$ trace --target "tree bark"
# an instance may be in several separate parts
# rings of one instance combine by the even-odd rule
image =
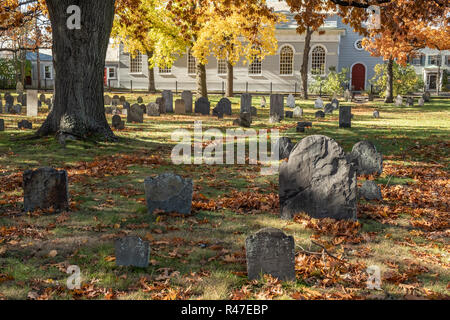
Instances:
[[[303,59],[301,69],[302,91],[302,95],[303,99],[308,99],[308,72],[309,58],[309,54],[311,47],[311,40],[313,32],[310,28],[311,27],[307,27],[305,38],[305,43],[303,55]]]
[[[81,29],[67,29],[67,19],[71,16],[65,12],[68,7],[74,4],[73,0],[46,0],[52,28],[53,42],[53,63],[55,70],[54,104],[51,112],[37,133],[41,136],[58,133],[65,134],[70,134],[82,139],[90,138],[112,140],[116,139],[106,119],[104,105],[104,92],[103,81],[106,53],[113,22],[115,0],[103,0],[99,1],[85,0],[79,0],[74,2],[81,8]]]
[[[149,83],[148,92],[151,93],[155,93],[156,91],[155,80],[154,69],[149,63],[148,65]],[[152,57],[153,53],[151,52],[147,52],[147,56],[148,58]]]
[[[199,96],[207,98],[208,96],[207,90],[206,75],[206,67],[205,65],[201,63],[197,63],[197,68],[196,72],[197,72],[196,76],[197,84],[197,96]]]
[[[388,61],[387,68],[387,81],[386,92],[385,103],[392,103],[394,102],[393,81],[394,81],[393,68],[394,61],[393,59],[389,59]]]
[[[234,81],[234,70],[233,66],[231,62],[227,61],[227,81],[226,96],[229,97],[233,97],[234,93],[233,87]]]

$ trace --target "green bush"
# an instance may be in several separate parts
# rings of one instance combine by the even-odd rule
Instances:
[[[335,67],[329,67],[329,73],[324,77],[320,76],[314,76],[314,80],[311,84],[310,89],[311,92],[316,94],[320,93],[320,89],[323,93],[321,94],[330,95],[336,94],[339,95],[343,94],[344,91],[347,86],[348,82],[348,69],[344,68],[339,72],[336,71]]]

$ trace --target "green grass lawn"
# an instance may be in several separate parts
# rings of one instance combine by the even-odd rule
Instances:
[[[338,114],[328,115],[322,120],[314,120],[314,100],[297,102],[304,110],[304,120],[313,122],[313,126],[304,133],[295,133],[296,119],[286,119],[279,124],[269,124],[268,119],[269,108],[259,108],[259,97],[253,96],[253,104],[258,110],[258,116],[251,126],[256,129],[276,129],[296,142],[310,134],[322,134],[334,138],[347,152],[359,140],[371,140],[384,155],[384,173],[379,177],[364,177],[360,179],[375,179],[382,187],[383,201],[360,201],[358,208],[358,222],[324,220],[319,221],[298,215],[292,222],[278,218],[278,175],[261,176],[259,165],[173,165],[169,156],[176,142],[171,140],[172,131],[182,128],[193,130],[195,120],[202,120],[204,130],[215,128],[222,130],[236,128],[231,124],[239,111],[239,98],[232,98],[234,115],[220,119],[210,116],[180,115],[145,116],[143,124],[126,124],[126,129],[114,132],[120,139],[114,143],[100,143],[69,141],[63,149],[53,137],[36,140],[16,140],[32,132],[17,129],[18,120],[27,119],[24,115],[0,115],[5,121],[6,130],[0,134],[0,299],[236,299],[387,299],[448,298],[450,285],[449,206],[450,199],[449,166],[450,100],[434,99],[423,107],[406,108],[383,104],[381,100],[353,106],[352,129],[338,129]],[[297,247],[296,266],[297,282],[282,282],[266,276],[262,281],[248,281],[246,275],[244,239],[262,227],[278,227],[294,237]],[[22,213],[23,202],[22,175],[24,170],[42,167],[49,166],[68,170],[72,210],[59,214],[44,212]],[[143,179],[168,171],[194,179],[193,216],[160,215],[152,216],[146,212]],[[145,269],[116,267],[114,260],[114,238],[127,234],[140,236],[151,243],[150,266]],[[380,266],[382,278],[381,290],[366,289],[366,268],[373,265]],[[82,288],[70,291],[66,286],[68,265],[79,265],[82,276]],[[38,119],[32,119],[35,130],[44,122],[45,114],[40,113]],[[145,104],[155,101],[156,95],[142,95]],[[139,94],[126,94],[128,102],[135,103]],[[213,108],[222,97],[217,95],[209,97]],[[375,120],[371,114],[376,107],[382,116]]]

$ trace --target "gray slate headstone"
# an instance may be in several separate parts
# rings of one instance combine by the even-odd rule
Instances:
[[[252,100],[252,95],[248,93],[243,93],[240,98],[240,113],[247,112],[251,112]]]
[[[279,159],[284,159],[289,157],[290,153],[294,147],[294,145],[289,137],[280,137],[277,142],[276,145],[278,146],[279,152]]]
[[[290,219],[296,214],[304,212],[314,218],[356,219],[356,200],[357,196],[356,181],[356,171],[352,164],[347,160],[344,151],[334,139],[321,135],[313,135],[303,138],[291,151],[288,162],[282,162],[280,167],[279,182],[280,216],[284,219]]]
[[[376,148],[374,144],[368,141],[360,141],[354,145],[351,152],[347,155],[347,159],[354,164],[358,175],[381,174],[383,169],[383,158],[381,153],[377,152]]]
[[[284,119],[284,96],[281,94],[274,94],[270,95],[270,116],[269,120],[271,123],[275,123],[279,122]]]
[[[144,103],[143,102],[143,98],[139,96],[137,99],[137,103],[140,104]]]
[[[159,109],[159,113],[161,114],[165,114],[166,112],[165,106],[164,99],[163,97],[158,97],[156,100],[156,104],[158,105]]]
[[[127,122],[129,123],[134,122],[139,123],[143,123],[143,117],[144,111],[143,111],[141,106],[137,104],[133,104],[128,112],[127,117]]]
[[[341,106],[339,109],[339,127],[342,128],[351,128],[351,118],[352,120],[351,106]]]
[[[116,114],[112,118],[112,124],[113,128],[119,130],[123,130],[125,127],[125,121],[122,121],[120,116]]]
[[[293,118],[293,111],[285,111],[285,118]]]
[[[221,107],[223,111],[223,114],[228,115],[232,115],[232,107],[231,101],[227,98],[223,98],[218,102],[217,107]]]
[[[320,110],[316,112],[315,115],[316,118],[323,118],[325,117],[325,113],[322,111]]]
[[[136,236],[129,236],[117,239],[115,242],[115,248],[116,266],[132,266],[137,267],[144,268],[148,267],[150,255],[150,246],[148,241],[144,241],[140,238]]]
[[[245,113],[240,113],[239,118],[234,120],[233,124],[236,125],[243,127],[249,128],[251,127],[252,119],[251,113],[247,112],[243,112]]]
[[[367,200],[382,200],[382,195],[380,187],[373,181],[367,180],[362,184],[362,185],[360,189],[359,190],[359,196]]]
[[[172,91],[168,90],[164,90],[162,93],[163,99],[164,97],[165,112],[168,113],[173,113],[173,95]]]
[[[147,105],[147,115],[150,116],[159,116],[160,114],[159,110],[159,106],[155,103],[152,102]]]
[[[247,270],[249,280],[259,279],[264,274],[268,274],[283,281],[294,281],[296,277],[295,274],[295,245],[293,237],[285,235],[281,230],[273,228],[265,228],[260,230],[256,233],[246,238],[246,248]]]
[[[193,107],[193,96],[191,91],[188,91],[186,90],[182,92],[181,97],[184,100],[186,109],[186,113],[192,113]]]
[[[334,110],[334,108],[332,104],[330,103],[328,104],[326,104],[324,109],[324,113],[327,114],[332,114],[332,113]]]
[[[323,107],[323,101],[319,96],[319,98],[315,100],[315,108],[318,109],[322,109]]]
[[[414,98],[410,97],[407,97],[406,102],[406,106],[411,107],[415,106],[414,105]]]
[[[207,98],[203,97],[201,97],[197,99],[195,103],[195,113],[199,113],[203,115],[209,115],[210,113],[210,102]]]
[[[24,209],[26,212],[33,211],[37,209],[47,209],[53,207],[56,211],[60,211],[69,209],[68,177],[66,170],[59,170],[59,171],[49,167],[44,167],[33,171],[29,170],[25,171],[23,175],[24,199]]]

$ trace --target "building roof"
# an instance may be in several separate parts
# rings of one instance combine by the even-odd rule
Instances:
[[[34,52],[27,52],[26,57],[27,60],[32,61],[37,61],[37,54]],[[41,53],[39,54],[40,58],[40,61],[50,61],[50,63],[53,59],[51,55],[43,54],[45,53]]]

